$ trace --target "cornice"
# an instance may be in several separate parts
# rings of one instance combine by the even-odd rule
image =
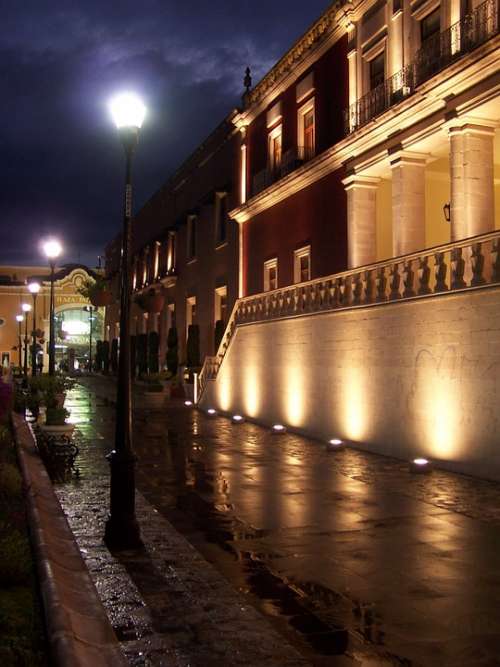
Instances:
[[[336,0],[313,25],[292,47],[245,97],[245,109],[233,118],[233,122],[238,128],[242,128],[249,124],[272,99],[282,93],[287,88],[327,50],[343,35],[351,21],[352,5],[350,0]]]

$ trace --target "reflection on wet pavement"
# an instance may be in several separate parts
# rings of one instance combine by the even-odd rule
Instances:
[[[320,444],[289,433],[278,438],[253,423],[234,425],[223,417],[211,418],[180,405],[171,405],[161,413],[138,410],[135,416],[135,448],[139,459],[137,484],[144,496],[190,540],[192,544],[259,608],[304,655],[319,665],[499,665],[500,647],[500,621],[497,614],[500,591],[498,565],[500,554],[500,485],[440,472],[424,479],[411,477],[404,463],[351,450],[328,454]],[[113,410],[101,399],[80,421],[77,411],[72,411],[81,431],[102,442],[103,453],[110,444]],[[107,464],[102,456],[91,460],[81,457],[80,476],[89,478]],[[94,381],[98,396],[113,396],[114,390],[106,380]]]

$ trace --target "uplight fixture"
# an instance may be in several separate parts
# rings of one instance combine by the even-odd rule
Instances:
[[[345,448],[345,444],[341,439],[335,438],[329,440],[326,446],[327,451],[337,451],[341,450]]]
[[[243,416],[238,414],[236,414],[232,416],[232,423],[237,423],[235,424],[242,423],[245,421]]]
[[[207,411],[207,415],[210,417],[214,417],[217,415],[217,411],[213,408],[208,408]]]
[[[186,400],[185,402],[184,400],[184,405],[187,407],[191,407],[193,404],[191,400]]]
[[[418,474],[426,474],[432,471],[432,463],[428,459],[421,457],[412,460],[409,464],[409,468],[410,472]]]
[[[277,423],[279,424],[273,424],[271,431],[275,434],[282,434],[286,433],[286,427],[282,424]]]

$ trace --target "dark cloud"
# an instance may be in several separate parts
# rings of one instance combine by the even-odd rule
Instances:
[[[49,233],[59,233],[67,249],[66,260],[94,263],[98,254],[120,226],[123,156],[106,107],[111,94],[127,88],[142,94],[148,107],[148,118],[143,129],[135,163],[135,204],[139,207],[239,101],[244,68],[250,63],[256,81],[327,6],[326,0],[261,2],[216,0],[211,2],[113,1],[24,0],[3,9],[0,48],[0,78],[3,90],[0,111],[0,148],[3,166],[0,190],[0,212],[3,230],[0,257],[1,262],[38,263],[38,239]]]

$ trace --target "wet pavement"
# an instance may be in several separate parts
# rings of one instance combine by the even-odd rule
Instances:
[[[203,664],[428,665],[479,666],[500,665],[500,620],[497,611],[500,600],[500,485],[440,471],[427,476],[409,474],[406,463],[349,449],[329,454],[320,443],[293,434],[275,435],[252,423],[234,425],[223,417],[211,418],[174,402],[161,412],[135,411],[135,446],[138,457],[138,515],[145,528],[146,551],[142,558],[123,556],[118,563],[103,546],[96,546],[106,511],[108,472],[104,456],[112,444],[113,406],[102,398],[115,398],[112,381],[98,377],[75,390],[66,402],[80,431],[79,481],[71,477],[58,485],[57,492],[93,574],[128,655],[134,664]],[[263,656],[233,653],[220,633],[225,624],[242,634],[259,622],[258,642]],[[169,593],[172,581],[184,567],[184,582],[196,571],[198,580],[190,590],[178,584],[178,597]],[[229,585],[171,530],[172,523],[225,578]],[[211,594],[207,616],[216,620],[186,619]],[[231,587],[242,594],[243,605],[227,619],[223,610],[235,608]],[[120,582],[115,591],[108,585],[113,576]],[[262,624],[253,607],[259,610],[269,623]],[[283,636],[282,642],[270,629],[271,625]],[[290,644],[304,657],[300,661]],[[188,656],[193,644],[198,652]]]

